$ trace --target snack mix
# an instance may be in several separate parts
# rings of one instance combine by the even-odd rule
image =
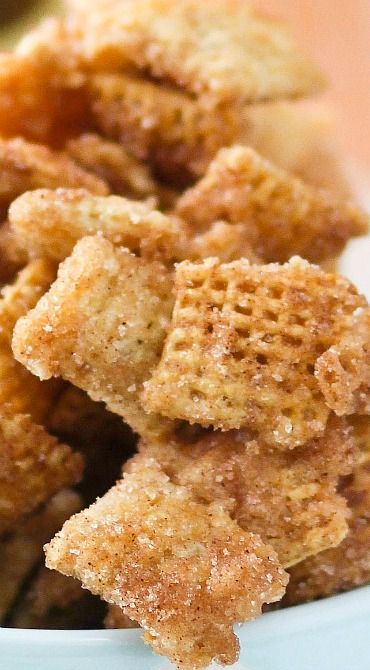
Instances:
[[[46,20],[23,38],[12,53],[0,54],[0,467],[0,625],[23,628],[141,627],[146,644],[184,670],[203,670],[213,661],[226,665],[236,662],[240,646],[233,626],[259,617],[267,604],[285,608],[370,582],[370,306],[349,280],[336,272],[337,262],[349,239],[368,232],[369,217],[354,201],[323,108],[305,100],[325,88],[325,80],[313,64],[302,55],[280,23],[258,13],[244,0],[69,0],[62,18]]]

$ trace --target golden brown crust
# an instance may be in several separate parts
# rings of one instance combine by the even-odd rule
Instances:
[[[112,193],[135,199],[141,199],[157,195],[158,191],[157,184],[151,176],[148,166],[144,163],[137,160],[134,156],[127,152],[123,146],[115,142],[110,141],[96,134],[88,133],[68,140],[65,148],[70,157],[81,166],[109,184]]]
[[[28,260],[28,255],[23,248],[20,248],[11,229],[8,221],[4,221],[4,223],[0,224],[0,285],[12,281],[17,271],[26,265]]]
[[[48,149],[46,146],[30,143],[19,137],[11,140],[0,140],[0,202],[7,207],[16,197],[25,192],[42,187],[54,189],[62,186],[72,188],[84,188],[93,193],[104,195],[109,191],[105,182],[80,167],[65,154]]]
[[[109,409],[123,417],[132,428],[141,434],[156,432],[167,426],[167,420],[145,414],[139,398],[144,382],[159,359],[173,305],[171,273],[158,262],[148,263],[135,257],[123,248],[114,248],[109,241],[97,236],[80,240],[69,258],[60,266],[57,280],[35,309],[17,323],[13,341],[13,349],[18,360],[41,379],[60,376],[86,391],[93,400],[104,401]]]
[[[186,444],[173,440],[165,444],[152,443],[140,445],[140,454],[125,466],[127,470],[144,456],[151,456],[160,462],[163,469],[173,482],[189,488],[197,500],[208,503],[219,501],[228,506],[231,515],[243,529],[260,535],[263,541],[273,546],[283,566],[288,567],[319,551],[339,544],[346,535],[348,512],[344,499],[336,493],[339,477],[350,474],[358,456],[349,426],[344,421],[333,418],[330,422],[323,436],[300,448],[282,453],[256,441],[242,431],[216,432],[211,431]]]
[[[189,231],[183,250],[178,255],[179,259],[196,261],[210,257],[216,257],[223,263],[227,263],[241,258],[245,258],[252,263],[257,264],[262,262],[246,237],[244,225],[237,224],[233,225],[222,221],[217,221],[211,225],[207,231],[202,233],[191,235]]]
[[[45,260],[38,260],[30,263],[21,271],[13,284],[2,288],[0,303],[0,405],[7,403],[12,405],[14,412],[29,413],[36,422],[43,422],[58,392],[60,384],[54,381],[50,382],[42,382],[31,374],[19,363],[14,358],[11,347],[12,333],[17,320],[35,306],[38,300],[48,288],[55,277],[55,267]]]
[[[207,0],[200,3],[195,0],[185,0],[175,3],[170,0],[133,0],[125,3],[125,12],[118,11],[117,3],[99,7],[95,13],[82,10],[79,25],[81,37],[81,49],[86,61],[95,68],[121,70],[128,65],[133,65],[156,79],[167,81],[213,103],[221,101],[253,102],[260,100],[296,97],[309,94],[321,88],[323,81],[314,66],[297,51],[293,42],[279,23],[259,15],[243,0]]]
[[[141,460],[141,463],[92,507],[69,520],[62,530],[46,548],[47,566],[81,579],[83,585],[109,602],[120,606],[126,614],[144,628],[146,640],[156,652],[167,656],[181,668],[205,668],[214,657],[223,663],[232,663],[237,659],[238,645],[231,628],[234,623],[254,618],[259,614],[263,603],[278,600],[284,591],[286,577],[272,549],[263,544],[257,536],[243,532],[220,506],[196,503],[186,488],[171,483],[154,459]]]
[[[84,236],[98,234],[108,239],[116,246],[124,246],[134,253],[149,259],[161,259],[165,262],[170,263],[179,256],[178,249],[183,248],[186,237],[186,227],[177,217],[165,215],[154,209],[150,203],[134,201],[115,195],[104,197],[92,194],[83,189],[59,189],[55,190],[40,189],[23,195],[13,202],[8,213],[12,231],[19,245],[24,247],[33,256],[50,258],[55,261],[62,261],[71,253],[76,242]]]
[[[19,521],[25,516],[33,511],[63,487],[76,483],[81,479],[83,464],[80,454],[73,454],[70,448],[66,445],[61,444],[41,427],[35,424],[28,415],[14,414],[11,406],[0,406],[0,459],[1,463],[0,474],[0,534],[16,528]]]
[[[205,231],[215,220],[223,220],[232,224],[244,224],[246,239],[258,255],[267,261],[286,261],[293,255],[297,254],[315,263],[337,255],[350,237],[363,234],[368,230],[369,217],[350,202],[338,202],[326,192],[316,190],[262,158],[251,148],[236,146],[220,151],[209,167],[205,176],[195,186],[184,193],[177,202],[175,212],[198,231]]]
[[[41,561],[43,554],[43,546],[61,527],[67,519],[81,509],[82,501],[77,493],[66,489],[56,494],[41,511],[30,517],[18,526],[14,534],[0,543],[0,624],[4,624],[4,618],[8,613],[24,581],[37,564]]]
[[[350,332],[345,332],[339,342],[320,356],[315,365],[315,373],[321,390],[329,407],[338,415],[361,413],[370,414],[370,307],[362,309],[360,308],[354,317],[354,322]]]
[[[348,535],[338,547],[322,552],[295,566],[292,570],[285,600],[286,605],[295,604],[314,599],[331,595],[336,592],[345,591],[370,581],[370,417],[354,417],[355,435],[363,450],[362,459],[352,475],[345,479],[341,492],[347,499],[351,512]]]
[[[88,86],[94,119],[99,129],[109,137],[118,141],[139,159],[147,161],[159,175],[170,183],[182,185],[203,174],[208,164],[222,146],[226,146],[238,139],[240,132],[240,117],[237,111],[227,106],[220,105],[213,109],[203,109],[200,103],[183,92],[154,82],[123,74],[108,74],[104,73],[92,76],[88,80]]]
[[[244,259],[223,265],[211,258],[197,265],[186,261],[176,266],[176,301],[170,329],[160,363],[145,386],[143,401],[146,410],[160,413],[172,419],[178,419],[226,430],[245,426],[258,431],[261,438],[269,444],[282,449],[295,447],[323,432],[330,412],[314,374],[314,365],[319,356],[337,342],[345,331],[351,332],[352,315],[358,307],[366,307],[366,301],[347,280],[338,275],[331,275],[297,257],[284,265],[251,265]]]

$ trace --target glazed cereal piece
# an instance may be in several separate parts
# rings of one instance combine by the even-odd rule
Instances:
[[[194,176],[202,175],[211,160],[220,148],[237,141],[240,133],[240,113],[226,105],[221,105],[212,110],[203,108],[197,101],[183,92],[149,81],[122,74],[102,73],[88,78],[88,86],[94,120],[100,130],[109,137],[119,142],[139,159],[147,161],[161,177],[170,183],[185,185],[194,180]]]
[[[48,288],[55,277],[55,267],[45,260],[37,260],[32,262],[22,270],[13,284],[2,288],[0,300],[0,405],[7,403],[12,405],[14,412],[21,413],[30,413],[35,422],[43,422],[60,388],[60,382],[42,382],[31,374],[20,364],[14,358],[11,347],[13,329],[18,319],[34,307],[39,299]]]
[[[204,668],[214,659],[226,664],[234,663],[238,655],[238,642],[232,630],[233,624],[254,618],[260,614],[263,603],[279,600],[286,584],[286,576],[271,548],[263,544],[259,537],[243,531],[218,504],[206,505],[195,502],[187,489],[171,483],[154,459],[149,458],[123,479],[93,506],[69,520],[46,548],[46,563],[48,567],[80,579],[85,587],[109,602],[120,606],[126,615],[141,625],[145,631],[145,639],[156,652],[166,656],[180,668]]]
[[[145,386],[143,402],[146,409],[168,417],[228,430],[245,426],[258,432],[261,439],[280,449],[294,448],[323,433],[330,412],[313,371],[317,358],[339,340],[344,330],[350,330],[352,316],[356,308],[366,306],[366,301],[346,278],[326,273],[296,256],[288,264],[250,265],[245,259],[222,265],[215,259],[207,259],[202,264],[182,263],[177,266],[175,287],[177,298],[170,329],[160,363]]]
[[[0,53],[0,136],[5,137],[21,136],[30,141],[61,147],[67,138],[85,131],[90,125],[88,102],[83,88],[84,78],[78,70],[74,47],[70,40],[66,27],[61,20],[47,20],[21,40],[14,53]]]
[[[69,385],[59,396],[51,409],[46,423],[47,429],[61,441],[70,445],[84,456],[85,463],[84,476],[79,488],[85,502],[89,504],[105,493],[121,477],[122,463],[134,453],[136,440],[130,428],[125,424],[120,416],[107,411],[103,403],[93,402],[85,392],[73,386]]]
[[[169,423],[166,419],[147,415],[142,408],[140,398],[143,383],[159,360],[173,305],[171,274],[158,262],[148,263],[130,254],[126,248],[114,248],[109,241],[97,236],[82,239],[76,246],[72,255],[60,266],[57,280],[35,309],[18,322],[14,332],[13,347],[17,359],[41,379],[49,379],[53,376],[60,376],[86,391],[93,400],[105,402],[108,409],[122,416],[133,429],[141,434],[160,431]]]
[[[347,199],[353,196],[346,171],[347,161],[340,153],[333,128],[334,124],[331,112],[325,105],[309,102],[282,102],[246,106],[243,110],[243,130],[240,137],[239,143],[253,148],[262,156],[281,168],[291,173],[316,188],[327,190],[340,199]]]
[[[127,629],[138,628],[139,626],[136,621],[131,620],[122,610],[119,606],[111,604],[108,607],[107,614],[104,620],[105,627],[109,629]]]
[[[9,613],[15,600],[28,576],[43,558],[43,545],[53,537],[67,519],[81,509],[82,501],[76,492],[66,489],[56,494],[41,511],[34,515],[18,526],[14,534],[0,543],[0,625],[4,624],[5,618]]]
[[[178,200],[175,212],[200,232],[208,229],[209,225],[215,221],[221,219],[232,224],[244,224],[246,239],[265,261],[286,261],[293,255],[298,254],[313,262],[319,262],[337,255],[350,237],[364,234],[368,227],[368,216],[350,202],[339,202],[326,192],[316,190],[262,158],[252,148],[235,146],[220,151],[209,167],[205,177]]]
[[[0,140],[0,203],[7,207],[16,197],[25,192],[42,187],[54,189],[59,187],[84,188],[93,193],[100,195],[108,194],[107,186],[104,181],[83,169],[61,152],[54,151],[44,146],[26,142],[22,137],[9,140]]]
[[[89,133],[70,139],[67,143],[65,149],[71,158],[82,167],[91,172],[109,184],[111,192],[120,195],[135,199],[141,199],[157,195],[157,184],[151,176],[148,167],[131,155],[119,144],[108,140],[96,134]]]
[[[0,285],[11,282],[18,270],[19,270],[27,264],[28,256],[24,249],[19,247],[14,234],[11,230],[8,221],[4,221],[4,223],[0,224]]]
[[[295,566],[292,570],[285,600],[286,604],[295,604],[318,598],[325,597],[337,592],[349,590],[357,586],[370,582],[370,418],[365,416],[354,418],[355,433],[364,450],[360,464],[355,470],[352,476],[345,479],[341,492],[347,499],[351,512],[348,535],[338,547],[320,553]]]
[[[173,440],[164,445],[153,443],[140,445],[140,454],[125,466],[129,471],[135,461],[151,456],[158,460],[171,481],[189,489],[197,500],[208,503],[219,501],[228,506],[230,514],[244,530],[260,535],[263,541],[275,549],[283,566],[288,567],[324,549],[338,545],[347,533],[348,510],[344,499],[336,493],[340,477],[350,474],[359,456],[350,429],[343,419],[332,418],[329,423],[324,435],[295,450],[282,452],[270,449],[241,431],[207,432],[187,444]]]
[[[36,191],[25,193],[12,203],[9,212],[11,228],[19,245],[24,247],[30,255],[46,257],[60,262],[70,255],[76,242],[84,236],[98,234],[102,235],[118,246],[124,246],[134,253],[151,259],[156,258],[169,262],[178,256],[177,250],[186,234],[186,227],[177,217],[167,216],[157,211],[148,203],[129,200],[119,196],[112,195],[107,197],[97,196],[80,189],[63,189],[51,190],[41,189]]]
[[[284,28],[276,21],[257,14],[244,1],[210,0],[200,3],[195,0],[184,0],[178,3],[171,0],[132,0],[125,3],[124,11],[116,11],[123,6],[116,3],[98,8],[97,12],[83,11],[79,27],[82,37],[82,52],[87,62],[95,68],[106,70],[122,70],[125,66],[132,65],[150,77],[167,82],[209,102],[253,102],[261,100],[296,97],[313,93],[322,87],[323,81],[316,68],[299,53]]]
[[[321,390],[329,407],[334,410],[337,415],[353,414],[358,413],[370,414],[370,307],[364,309],[360,308],[354,317],[354,324],[350,331],[344,333],[338,344],[334,345],[317,360],[315,368],[315,373]]]
[[[76,580],[41,566],[24,595],[18,599],[14,610],[8,620],[8,626],[13,628],[34,629],[68,630],[100,628],[104,611],[104,604],[98,599],[82,589],[80,583]]]
[[[34,423],[28,415],[20,414],[14,414],[10,406],[0,406],[0,457],[2,465],[0,473],[0,534],[14,530],[21,519],[35,510],[63,487],[77,483],[81,478],[83,465],[81,455],[73,453],[67,445],[61,444],[41,427]]]

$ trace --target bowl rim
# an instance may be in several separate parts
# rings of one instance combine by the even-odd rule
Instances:
[[[365,615],[370,616],[370,585],[355,588],[345,593],[338,594],[312,602],[289,607],[285,609],[266,613],[257,620],[238,625],[238,634],[242,639],[250,633],[253,634],[253,643],[282,635],[282,629],[285,635],[312,629],[333,626],[350,618],[361,618]],[[142,629],[112,630],[99,629],[93,630],[60,630],[0,628],[0,644],[43,645],[65,646],[67,636],[69,646],[82,647],[87,645],[102,646],[117,643],[126,647],[136,647],[142,636]]]

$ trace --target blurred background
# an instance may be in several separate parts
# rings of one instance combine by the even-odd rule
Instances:
[[[370,0],[254,0],[253,5],[262,10],[285,19],[290,27],[301,47],[319,64],[327,75],[330,85],[324,99],[335,118],[338,138],[346,155],[352,159],[359,178],[367,183],[367,187],[370,191]],[[23,32],[43,16],[62,11],[62,0],[0,0],[0,49],[5,50],[10,48]]]

